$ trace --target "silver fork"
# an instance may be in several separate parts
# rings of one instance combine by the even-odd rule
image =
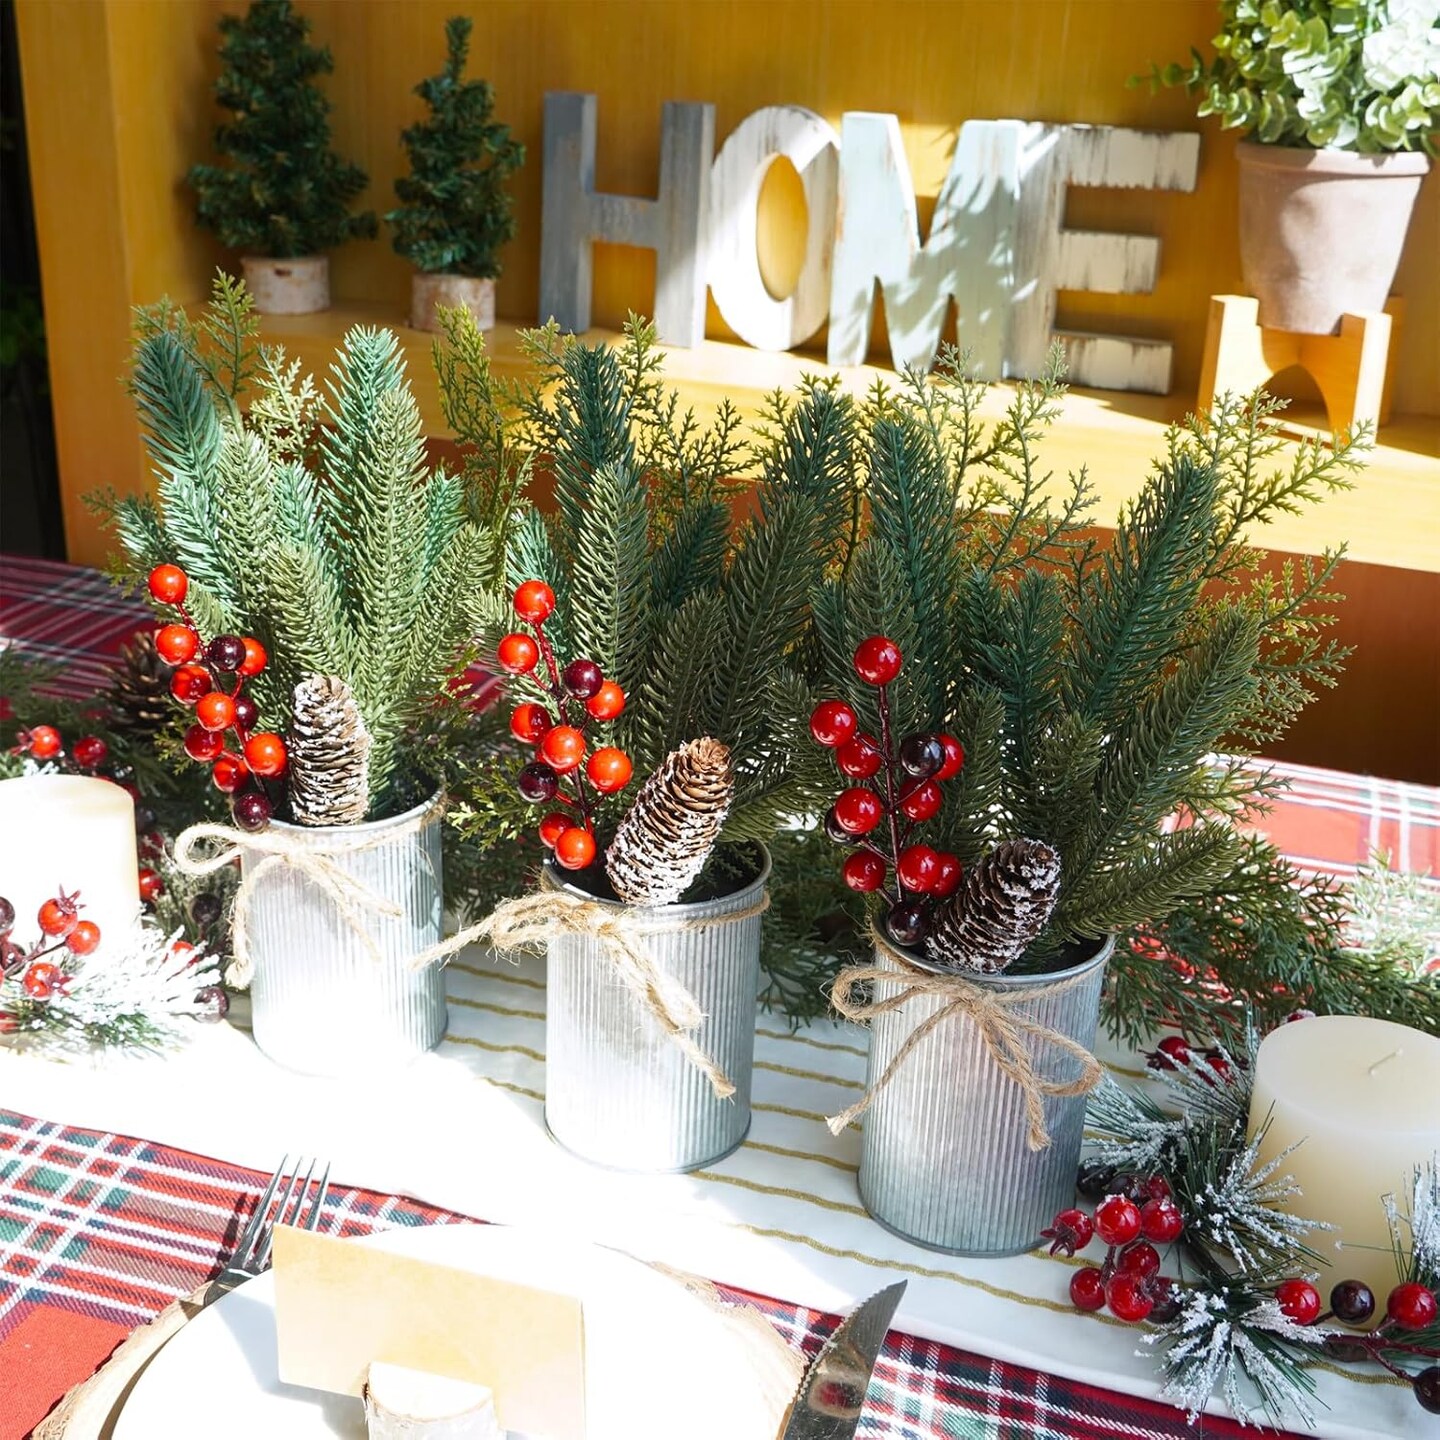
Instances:
[[[329,1164],[323,1168],[313,1197],[310,1192],[318,1160],[311,1161],[302,1178],[300,1158],[292,1169],[287,1155],[271,1177],[220,1275],[170,1304],[153,1320],[130,1334],[95,1375],[73,1388],[32,1433],[32,1440],[74,1440],[75,1436],[108,1434],[127,1393],[138,1375],[157,1351],[201,1309],[260,1273],[269,1262],[275,1224],[286,1223],[314,1231],[318,1226],[328,1187]]]
[[[286,1178],[290,1158],[287,1154],[280,1163],[261,1196],[225,1267],[205,1291],[202,1308],[261,1273],[269,1262],[275,1225],[285,1224],[313,1231],[318,1226],[327,1192],[330,1167],[327,1163],[320,1175],[317,1189],[311,1202],[310,1189],[318,1160],[312,1159],[302,1179],[300,1173],[303,1157],[297,1159],[293,1172]],[[278,1189],[279,1199],[272,1215],[270,1210]]]

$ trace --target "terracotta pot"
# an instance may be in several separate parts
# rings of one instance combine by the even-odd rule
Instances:
[[[1247,292],[1259,300],[1259,323],[1279,330],[1312,334],[1334,334],[1343,314],[1383,310],[1399,264],[1412,209],[1430,162],[1423,154],[1406,152],[1377,155],[1243,143],[1238,146],[1240,165],[1240,239],[1242,274]]]
[[[455,307],[462,306],[470,311],[481,331],[493,329],[495,322],[494,280],[449,274],[417,272],[412,278],[412,298],[409,322],[412,328],[427,331],[438,331],[440,327],[436,311],[436,306]]]
[[[281,315],[313,313],[329,309],[330,301],[328,255],[317,255],[282,259],[259,257],[243,257],[241,261],[244,280],[260,313]]]

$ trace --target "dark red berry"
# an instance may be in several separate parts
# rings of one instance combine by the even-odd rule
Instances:
[[[828,838],[835,843],[847,846],[853,846],[860,843],[860,837],[850,832],[841,824],[833,805],[826,812],[823,818],[822,827]]]
[[[875,829],[883,816],[883,808],[877,796],[869,789],[857,787],[842,792],[835,801],[833,809],[839,825],[851,835],[864,835]]]
[[[857,892],[866,893],[874,892],[883,886],[886,876],[886,863],[877,855],[867,850],[849,855],[844,862],[843,877],[847,886]]]
[[[1349,1324],[1360,1324],[1371,1318],[1376,1308],[1375,1296],[1369,1287],[1360,1281],[1351,1279],[1339,1282],[1332,1289],[1330,1296],[1330,1308],[1338,1319]]]
[[[571,696],[583,700],[588,699],[599,691],[604,682],[604,675],[599,665],[593,660],[586,658],[578,658],[571,661],[565,668],[562,675],[564,687]]]
[[[1077,1190],[1085,1199],[1095,1202],[1113,1192],[1116,1173],[1115,1166],[1093,1161],[1082,1166],[1077,1177]]]
[[[1316,1018],[1316,1011],[1306,1008],[1300,1008],[1290,1012],[1282,1023],[1292,1023],[1303,1020],[1312,1018]]]
[[[1437,1315],[1437,1302],[1435,1294],[1420,1282],[1405,1282],[1395,1287],[1388,1296],[1386,1311],[1387,1317],[1401,1329],[1415,1331],[1426,1329],[1435,1322]]]
[[[836,764],[843,775],[855,779],[868,779],[878,772],[883,762],[883,757],[876,741],[869,734],[859,733],[839,746],[836,752]]]
[[[15,913],[13,905],[7,898],[0,897],[0,936],[8,935],[13,929],[15,918]]]
[[[1171,1199],[1149,1199],[1141,1207],[1141,1230],[1147,1239],[1163,1244],[1173,1243],[1184,1230],[1184,1217],[1178,1205]]]
[[[259,707],[257,703],[251,696],[243,693],[234,697],[234,705],[235,723],[238,728],[247,732],[255,727],[259,718]]]
[[[105,741],[95,736],[86,736],[77,741],[72,750],[73,759],[81,768],[91,770],[96,769],[104,763],[108,756],[108,747]]]
[[[210,892],[200,892],[193,897],[189,906],[189,913],[193,922],[203,930],[218,921],[223,911],[223,903],[218,895]]]
[[[212,666],[221,672],[232,673],[238,670],[246,658],[246,650],[242,637],[230,634],[221,634],[212,639],[206,650],[206,656]]]
[[[817,744],[829,748],[842,747],[855,736],[858,724],[856,714],[850,706],[842,701],[831,699],[819,703],[810,715],[809,727],[812,738]]]
[[[899,758],[901,766],[909,775],[923,779],[933,776],[942,768],[945,760],[945,752],[939,739],[930,734],[918,734],[905,737],[899,746]]]
[[[1181,1036],[1174,1035],[1166,1037],[1160,1041],[1155,1052],[1148,1057],[1150,1068],[1165,1071],[1170,1071],[1188,1066],[1191,1058],[1191,1052],[1187,1043]]]
[[[518,773],[517,786],[522,797],[531,803],[544,803],[554,798],[558,788],[558,775],[549,765],[537,761],[527,765]]]
[[[186,732],[184,739],[184,748],[191,759],[206,762],[216,759],[224,749],[224,737],[222,733],[208,730],[203,726],[198,724],[190,727]]]
[[[1042,1238],[1050,1240],[1049,1253],[1072,1255],[1086,1247],[1093,1237],[1093,1224],[1089,1215],[1076,1207],[1060,1211],[1051,1222],[1051,1226],[1041,1232]]]
[[[928,914],[924,906],[918,903],[902,903],[891,908],[886,917],[886,927],[894,941],[903,946],[915,945],[923,939],[929,928]]]
[[[196,1007],[195,1018],[202,1023],[217,1023],[225,1018],[229,1008],[228,995],[222,986],[215,985],[206,987],[196,993],[195,999]]]
[[[1440,1414],[1440,1366],[1432,1365],[1414,1374],[1412,1386],[1416,1399],[1423,1409],[1430,1413]]]
[[[1072,1302],[1078,1309],[1089,1312],[1098,1311],[1104,1307],[1106,1299],[1105,1287],[1100,1270],[1093,1267],[1084,1267],[1075,1271],[1070,1280],[1069,1291]]]
[[[1314,1324],[1321,1312],[1321,1296],[1317,1288],[1308,1281],[1293,1277],[1279,1285],[1275,1292],[1275,1298],[1282,1312],[1292,1321],[1301,1325]]]
[[[1147,1290],[1153,1301],[1153,1308],[1148,1318],[1154,1323],[1164,1324],[1176,1319],[1182,1307],[1183,1291],[1172,1278],[1161,1275],[1154,1275],[1147,1280]]]
[[[1137,1323],[1148,1317],[1154,1307],[1145,1279],[1139,1275],[1124,1270],[1113,1273],[1105,1287],[1106,1300],[1111,1311],[1118,1319],[1131,1323]]]
[[[1121,1195],[1110,1195],[1097,1207],[1094,1218],[1095,1228],[1101,1239],[1108,1245],[1125,1245],[1138,1237],[1141,1227],[1140,1210],[1132,1201]]]
[[[1137,1240],[1124,1247],[1119,1256],[1119,1268],[1124,1271],[1144,1277],[1158,1273],[1160,1266],[1160,1257],[1154,1246],[1143,1240]]]
[[[227,752],[218,756],[212,765],[211,772],[212,783],[223,793],[233,794],[239,791],[249,778],[250,772],[243,759]]]
[[[257,791],[247,791],[235,796],[231,803],[232,816],[240,829],[250,832],[258,831],[266,827],[272,818],[273,811],[270,801],[265,795]]]
[[[864,682],[878,687],[887,685],[895,679],[901,669],[902,657],[898,646],[885,636],[870,636],[861,642],[854,653],[853,664],[857,674]]]

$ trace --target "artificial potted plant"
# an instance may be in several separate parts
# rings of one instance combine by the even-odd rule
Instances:
[[[1182,86],[1200,97],[1199,115],[1219,114],[1226,128],[1240,128],[1240,247],[1244,285],[1259,301],[1259,322],[1284,331],[1333,334],[1343,314],[1383,310],[1400,261],[1410,216],[1440,133],[1440,9],[1429,0],[1222,0],[1222,27],[1212,41],[1215,53],[1209,63],[1196,51],[1189,65],[1153,67],[1151,85]]]
[[[632,1170],[691,1170],[728,1154],[748,1131],[761,926],[769,861],[764,842],[804,800],[791,767],[805,712],[805,690],[793,667],[808,624],[808,598],[848,534],[850,402],[829,387],[811,386],[782,414],[747,470],[735,412],[726,405],[708,430],[681,415],[659,379],[652,329],[632,320],[622,349],[583,345],[549,327],[524,337],[535,380],[511,397],[513,423],[499,414],[468,315],[445,312],[454,347],[467,345],[476,365],[441,361],[441,388],[451,412],[495,417],[476,437],[481,453],[502,456],[486,437],[504,431],[553,476],[554,511],[523,510],[507,546],[514,610],[495,653],[512,677],[511,749],[480,764],[461,794],[463,813],[496,841],[536,826],[548,852],[537,893],[499,908],[486,932],[499,949],[534,940],[548,945],[546,1124],[560,1144],[596,1163]],[[737,523],[731,511],[738,478],[756,487],[755,512]],[[511,474],[503,458],[481,463]]]
[[[1085,1093],[1101,1076],[1092,1051],[1106,970],[1116,939],[1236,880],[1252,858],[1235,819],[1266,787],[1239,756],[1215,765],[1211,754],[1273,740],[1340,658],[1319,639],[1333,559],[1276,580],[1259,575],[1242,542],[1246,528],[1342,480],[1350,451],[1307,448],[1291,471],[1265,477],[1264,410],[1234,402],[1171,436],[1167,454],[1122,514],[1108,543],[1086,533],[1092,498],[1082,473],[1060,501],[1046,503],[1033,447],[1056,410],[1057,376],[1020,388],[1005,419],[988,434],[975,418],[982,391],[949,357],[936,380],[917,379],[868,408],[864,449],[868,527],[858,551],[812,602],[826,668],[810,724],[824,779],[844,787],[823,820],[826,833],[846,848],[845,882],[873,900],[874,963],[842,972],[833,995],[842,1014],[872,1021],[868,1093],[831,1127],[864,1117],[860,1196],[880,1223],[925,1246],[958,1253],[999,1254],[1026,1250],[1072,1190],[1084,1127]]]
[[[209,766],[215,787],[229,796],[235,828],[199,825],[177,842],[177,861],[201,871],[243,861],[232,940],[238,980],[249,979],[255,1040],[274,1060],[307,1073],[339,1073],[410,1058],[439,1042],[445,1025],[444,981],[438,967],[412,964],[441,938],[441,795],[414,731],[463,657],[490,565],[486,534],[469,521],[459,480],[427,467],[421,423],[394,333],[357,327],[344,337],[325,394],[279,351],[256,345],[254,316],[242,287],[222,274],[211,305],[196,325],[168,307],[140,312],[131,384],[157,476],[157,497],[129,496],[105,501],[134,577],[143,579],[162,619],[156,646],[177,667],[171,678],[186,755]],[[219,854],[200,854],[207,837],[223,843]]]
[[[514,235],[515,227],[507,181],[524,160],[524,147],[512,139],[507,125],[493,120],[494,93],[488,81],[463,79],[472,23],[468,17],[455,16],[446,25],[448,57],[444,71],[421,82],[414,91],[429,107],[429,118],[411,125],[401,135],[410,160],[410,173],[394,182],[401,205],[384,216],[394,231],[394,250],[414,264],[410,325],[419,330],[439,330],[436,306],[465,306],[483,331],[495,325],[494,282],[500,273],[498,250]]]
[[[331,51],[308,43],[309,21],[294,11],[290,0],[255,0],[244,17],[226,15],[220,19],[222,69],[215,85],[216,99],[231,116],[215,129],[216,147],[227,163],[194,165],[186,178],[197,195],[197,223],[216,232],[222,243],[240,253],[243,276],[261,314],[298,314],[326,310],[330,302],[328,250],[353,238],[373,238],[378,231],[374,212],[351,213],[350,204],[367,186],[365,171],[330,150],[329,104],[315,82],[334,68]]]

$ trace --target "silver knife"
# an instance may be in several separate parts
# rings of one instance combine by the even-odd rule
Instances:
[[[899,1281],[866,1300],[837,1327],[805,1371],[778,1440],[854,1440],[871,1376],[907,1282]]]

